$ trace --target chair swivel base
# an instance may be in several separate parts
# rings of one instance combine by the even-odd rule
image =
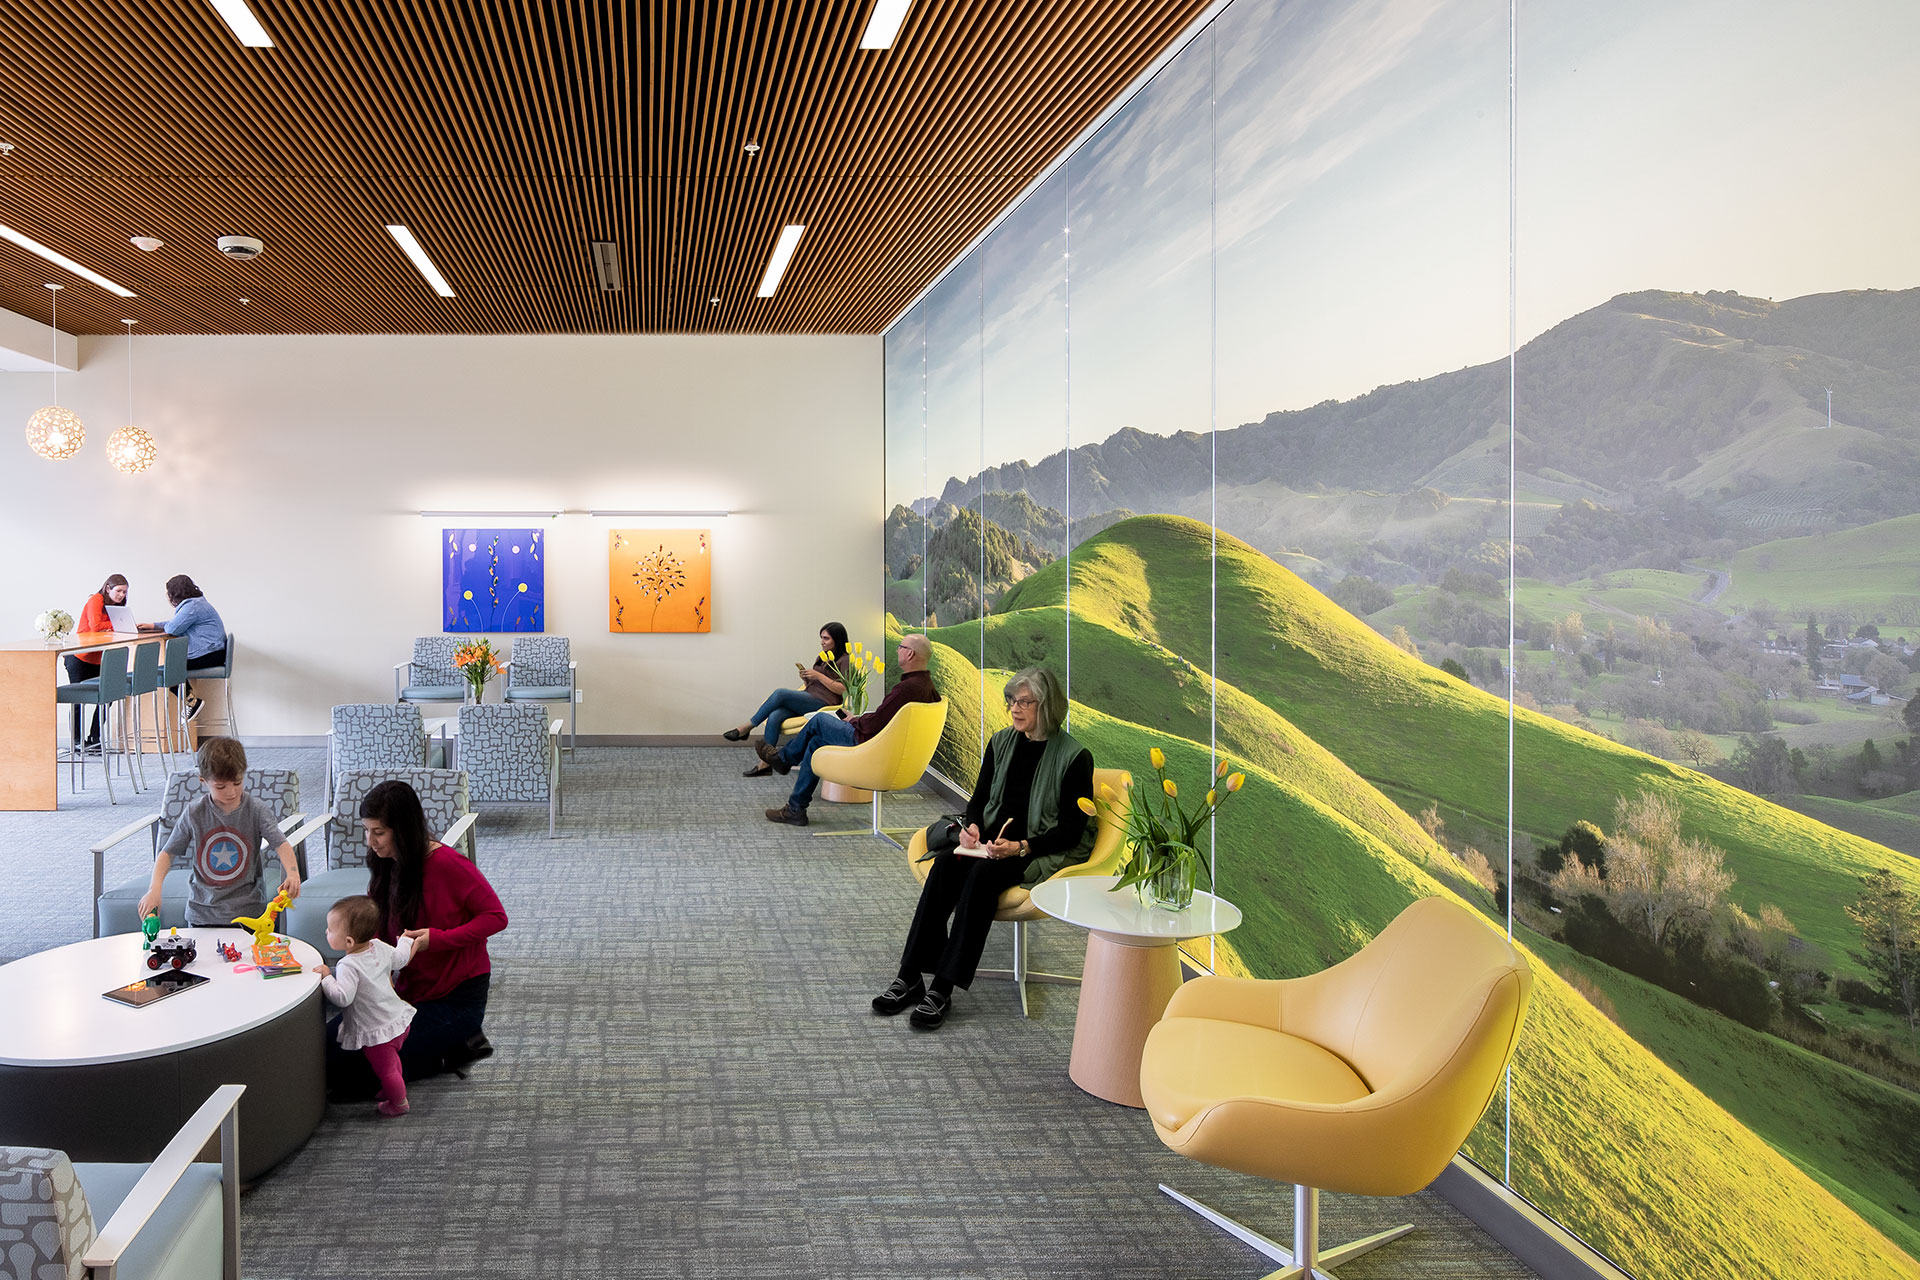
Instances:
[[[1283,1265],[1261,1280],[1305,1280],[1310,1275],[1321,1280],[1338,1280],[1327,1270],[1403,1237],[1414,1229],[1410,1223],[1328,1249],[1318,1248],[1318,1189],[1295,1185],[1295,1248],[1287,1248],[1162,1183],[1158,1189],[1270,1259]],[[1303,1266],[1295,1261],[1304,1255],[1309,1265]]]

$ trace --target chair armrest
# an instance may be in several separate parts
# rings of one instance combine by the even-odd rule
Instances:
[[[441,837],[441,843],[468,857],[470,861],[478,863],[472,850],[462,850],[460,842],[467,839],[477,819],[477,814],[469,812],[458,819]]]
[[[395,696],[396,702],[400,701],[400,696],[404,686],[403,671],[410,669],[411,660],[394,664]]]
[[[162,814],[155,813],[133,822],[91,847],[90,852],[97,857],[105,853],[119,843],[142,831],[152,828],[161,820]]]
[[[323,814],[287,834],[287,843],[297,848],[314,835],[324,830],[332,818],[332,814]]]
[[[185,1123],[135,1184],[82,1258],[87,1268],[114,1268],[141,1228],[145,1225],[217,1130],[220,1134],[222,1162],[228,1177],[234,1176],[237,1127],[230,1122],[245,1085],[220,1085]]]
[[[278,828],[283,835],[288,834],[305,821],[306,814],[299,812],[290,814],[278,823]]]

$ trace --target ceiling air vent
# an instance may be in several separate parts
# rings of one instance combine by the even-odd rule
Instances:
[[[622,288],[622,276],[619,250],[616,241],[595,241],[590,243],[592,262],[598,289],[602,292],[620,292]]]

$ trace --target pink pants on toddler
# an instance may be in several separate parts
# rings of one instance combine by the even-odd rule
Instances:
[[[377,1108],[383,1116],[399,1116],[410,1110],[399,1058],[399,1052],[410,1032],[410,1028],[394,1039],[379,1044],[365,1046],[362,1051],[382,1086],[377,1098]]]

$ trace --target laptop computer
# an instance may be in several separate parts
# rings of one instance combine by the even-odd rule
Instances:
[[[106,611],[112,631],[119,633],[129,633],[137,631],[138,625],[133,610],[127,606],[106,605]]]

